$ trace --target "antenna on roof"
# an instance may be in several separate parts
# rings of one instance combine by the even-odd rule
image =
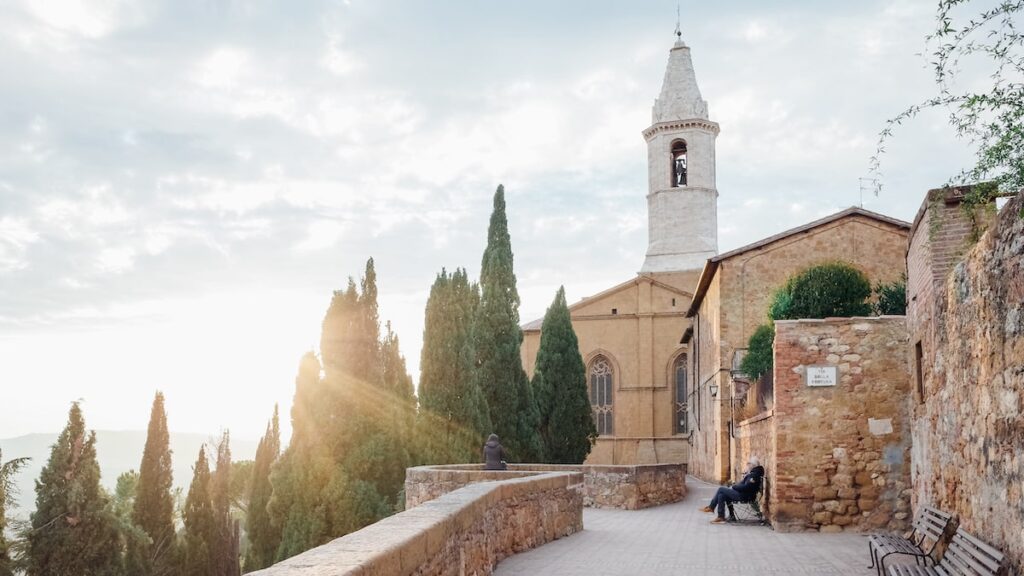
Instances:
[[[877,196],[878,184],[878,180],[874,178],[858,177],[860,197],[860,207],[863,208],[864,202],[863,200],[865,189],[876,191]]]
[[[677,37],[679,41],[681,41],[681,37],[680,14],[680,8],[677,2],[677,21],[674,33]]]

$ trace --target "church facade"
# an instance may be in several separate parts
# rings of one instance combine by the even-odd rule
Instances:
[[[708,481],[723,482],[735,474],[733,436],[736,419],[771,410],[771,397],[745,383],[735,366],[753,329],[764,320],[770,295],[790,276],[815,263],[844,260],[863,270],[872,282],[899,280],[904,271],[909,224],[861,209],[849,209],[719,256],[717,234],[716,139],[719,131],[698,88],[689,46],[678,40],[670,51],[661,91],[653,105],[651,125],[642,131],[648,154],[648,250],[638,275],[569,307],[587,372],[589,392],[599,436],[587,464],[688,463],[691,472]],[[531,378],[540,341],[541,319],[523,326],[522,362]]]
[[[689,452],[689,360],[680,336],[690,322],[685,315],[692,302],[692,291],[707,259],[717,254],[717,195],[715,167],[715,142],[720,128],[709,118],[707,102],[700,96],[689,47],[680,40],[671,48],[662,87],[652,109],[652,124],[642,132],[648,148],[648,187],[649,243],[644,263],[637,276],[569,307],[588,373],[588,381],[599,437],[587,463],[612,464],[687,462]],[[531,377],[540,340],[541,320],[524,325],[523,363]]]

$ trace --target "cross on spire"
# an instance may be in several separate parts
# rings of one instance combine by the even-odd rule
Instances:
[[[677,37],[679,41],[681,41],[681,37],[680,14],[680,8],[677,2],[677,20],[675,29],[674,33]]]

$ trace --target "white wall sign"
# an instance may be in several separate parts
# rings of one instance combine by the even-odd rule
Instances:
[[[807,366],[805,373],[806,385],[810,387],[836,386],[838,381],[838,366]]]

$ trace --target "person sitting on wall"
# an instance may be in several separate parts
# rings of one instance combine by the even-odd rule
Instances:
[[[748,466],[746,474],[740,482],[729,487],[723,486],[719,488],[708,506],[701,509],[702,512],[711,513],[717,511],[717,517],[710,522],[716,524],[726,522],[725,511],[728,502],[746,502],[754,499],[760,490],[764,475],[764,470],[756,456],[751,456],[748,461]]]
[[[507,465],[506,461],[507,457],[505,450],[502,446],[497,435],[492,433],[489,436],[483,448],[483,456],[485,465],[484,470],[507,470]]]

